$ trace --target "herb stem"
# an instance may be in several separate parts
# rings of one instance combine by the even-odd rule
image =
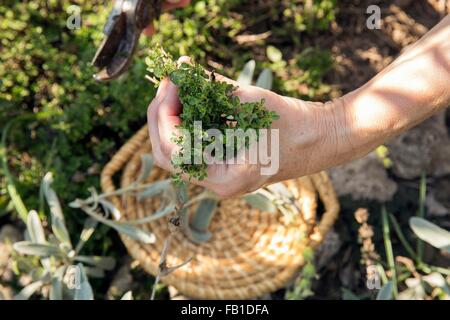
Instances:
[[[426,176],[425,172],[422,172],[420,181],[419,196],[419,208],[417,213],[417,217],[424,218],[425,214],[425,209],[426,187]],[[424,242],[419,238],[418,237],[416,245],[417,249],[417,263],[420,263],[419,264],[423,262],[423,258]]]
[[[398,293],[397,280],[397,276],[394,257],[391,240],[390,235],[390,231],[388,217],[385,207],[383,205],[382,210],[382,217],[383,235],[386,254],[387,261],[389,269],[390,269],[393,286],[393,297],[397,297]]]

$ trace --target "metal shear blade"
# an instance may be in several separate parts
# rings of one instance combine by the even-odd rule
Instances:
[[[137,48],[140,36],[144,28],[148,26],[155,19],[159,18],[161,12],[162,0],[115,0],[115,2],[104,29],[105,36],[93,59],[92,64],[101,70],[93,76],[97,81],[106,81],[116,78],[128,70],[135,52]]]

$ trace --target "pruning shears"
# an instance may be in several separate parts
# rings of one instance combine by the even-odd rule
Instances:
[[[99,47],[91,63],[100,70],[93,77],[99,81],[107,81],[118,77],[128,70],[137,47],[142,31],[156,19],[160,17],[162,6],[162,0],[115,0],[113,8],[109,15],[107,22],[104,28],[105,37]]]

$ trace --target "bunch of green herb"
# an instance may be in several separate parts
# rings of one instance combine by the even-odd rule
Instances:
[[[148,71],[153,75],[152,80],[158,87],[160,79],[167,77],[180,89],[178,95],[183,108],[180,115],[181,123],[177,128],[184,132],[189,132],[191,150],[184,150],[186,135],[181,135],[174,137],[174,142],[181,147],[177,155],[172,157],[172,162],[175,168],[180,170],[175,179],[179,178],[181,173],[185,173],[191,178],[202,180],[207,176],[207,165],[203,160],[201,164],[195,164],[194,159],[211,142],[207,140],[209,129],[217,129],[225,136],[225,129],[240,129],[244,131],[251,129],[257,130],[271,127],[272,122],[279,117],[275,112],[267,110],[264,105],[264,100],[242,103],[238,97],[233,95],[237,87],[229,83],[216,80],[214,73],[209,74],[198,64],[194,63],[190,64],[186,63],[177,64],[170,54],[166,53],[161,47],[151,50],[149,56],[146,60]],[[201,121],[201,126],[202,149],[194,148],[194,125],[195,121]],[[242,146],[248,146],[251,141],[247,140],[243,143],[235,142],[232,154],[213,155],[223,160],[235,156]],[[183,161],[186,151],[190,151],[191,163],[186,165]],[[226,150],[227,144],[226,138],[219,142],[223,144],[223,150]]]

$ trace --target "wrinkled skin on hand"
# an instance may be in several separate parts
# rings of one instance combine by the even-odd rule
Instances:
[[[328,119],[330,113],[326,112],[327,108],[322,103],[312,103],[282,96],[270,91],[253,86],[239,84],[220,75],[216,75],[216,80],[230,82],[239,88],[233,93],[240,98],[242,102],[258,101],[264,98],[266,108],[275,111],[281,118],[273,122],[272,129],[279,129],[279,169],[275,174],[265,175],[261,173],[261,164],[226,164],[213,164],[208,167],[208,175],[206,179],[201,181],[195,180],[191,181],[209,189],[223,197],[233,196],[253,191],[266,184],[287,179],[291,176],[293,169],[302,175],[318,171],[322,165],[318,163],[316,159],[321,158],[320,151],[332,142],[330,136],[334,132],[326,123],[333,124],[332,119]],[[182,106],[178,98],[178,89],[167,77],[161,83],[156,96],[148,108],[148,119],[151,142],[156,163],[164,169],[175,172],[171,162],[172,154],[177,153],[178,147],[172,140],[173,134],[177,131],[176,127],[181,121],[179,116],[182,111]],[[245,150],[241,150],[236,157],[245,157]],[[250,150],[257,147],[256,144],[251,144]],[[188,61],[188,57],[183,57],[180,61]],[[300,161],[298,154],[303,155]],[[271,136],[267,141],[271,142]]]

